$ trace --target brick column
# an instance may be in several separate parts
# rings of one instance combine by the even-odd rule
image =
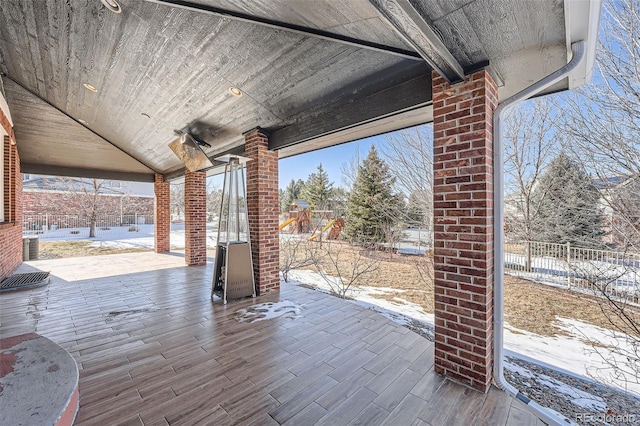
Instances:
[[[497,104],[497,87],[486,71],[477,71],[458,84],[450,85],[439,75],[433,72],[434,154],[434,231],[435,309],[435,371],[482,391],[487,391],[491,382],[493,361],[493,212],[492,116]]]
[[[206,264],[206,173],[202,171],[196,172],[191,172],[187,170],[185,173],[184,203],[185,213],[185,260],[188,265],[202,265]]]
[[[155,173],[154,191],[155,195],[154,204],[154,241],[155,253],[170,252],[170,183],[165,181],[163,175]]]
[[[245,133],[245,155],[253,160],[247,163],[247,204],[254,273],[258,294],[262,294],[274,290],[279,290],[279,242],[278,219],[279,208],[278,203],[278,152],[268,151],[268,137],[261,129],[257,128]]]

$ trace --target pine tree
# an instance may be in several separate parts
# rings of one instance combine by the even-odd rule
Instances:
[[[280,210],[284,212],[288,211],[290,206],[294,199],[300,198],[300,194],[304,186],[304,182],[300,179],[296,180],[292,179],[288,185],[284,190],[280,190]]]
[[[300,193],[300,197],[308,202],[312,209],[326,209],[330,200],[333,187],[333,182],[330,182],[327,172],[323,169],[322,164],[319,164],[317,168],[317,172],[310,174]]]
[[[378,154],[374,146],[372,145],[367,156],[358,169],[358,173],[347,203],[347,218],[345,226],[345,235],[349,241],[357,243],[375,243],[386,242],[393,225],[398,222],[397,218],[401,202],[401,198],[392,191],[396,179],[390,174],[388,167]]]
[[[600,196],[590,177],[581,165],[570,159],[566,154],[562,153],[550,163],[546,172],[541,176],[538,184],[534,189],[532,196],[534,202],[539,203],[540,207],[538,216],[532,224],[533,234],[539,241],[561,244],[569,243],[573,245],[584,247],[601,247],[603,243],[603,216],[598,201]]]

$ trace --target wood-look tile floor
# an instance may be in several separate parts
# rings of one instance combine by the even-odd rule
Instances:
[[[209,301],[212,267],[185,267],[180,256],[148,253],[31,262],[21,267],[20,273],[32,267],[53,272],[48,287],[0,295],[0,336],[36,331],[61,345],[75,357],[80,371],[80,408],[76,425],[225,425],[229,424],[282,425],[542,425],[525,405],[493,387],[486,395],[444,379],[433,371],[433,343],[372,311],[340,299],[308,289],[284,284],[281,292],[224,304]],[[277,318],[252,322],[239,322],[237,311],[253,304],[287,299],[303,308],[298,319]]]

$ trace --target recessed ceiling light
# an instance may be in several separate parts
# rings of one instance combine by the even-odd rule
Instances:
[[[242,95],[242,91],[236,87],[229,87],[229,92],[233,95],[237,97],[243,96]]]
[[[109,10],[115,13],[121,13],[122,10],[120,6],[116,0],[100,0],[103,5]]]
[[[97,92],[98,91],[97,88],[96,88],[90,84],[86,83],[84,83],[83,86],[87,89],[93,92]]]

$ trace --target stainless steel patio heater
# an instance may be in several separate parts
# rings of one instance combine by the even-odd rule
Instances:
[[[221,297],[225,305],[228,299],[232,299],[256,295],[249,234],[248,215],[246,204],[246,191],[244,173],[244,166],[250,159],[245,157],[227,155],[215,159],[226,163],[217,237],[211,298],[215,295]]]

